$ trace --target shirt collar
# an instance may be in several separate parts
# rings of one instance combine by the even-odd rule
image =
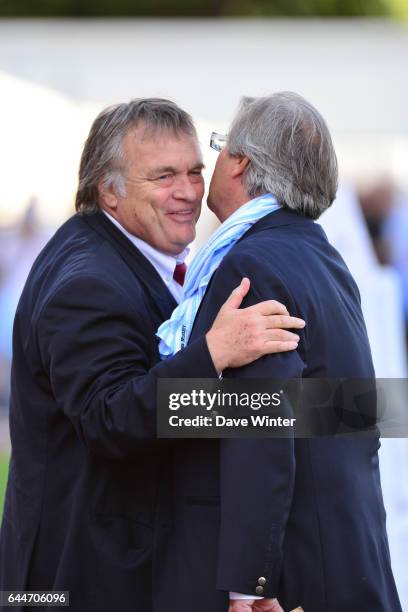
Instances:
[[[184,262],[189,253],[189,247],[185,248],[181,253],[175,256],[169,255],[159,251],[143,240],[127,231],[119,222],[103,209],[102,211],[114,225],[118,228],[151,263],[167,286],[173,281],[173,277],[176,264]]]

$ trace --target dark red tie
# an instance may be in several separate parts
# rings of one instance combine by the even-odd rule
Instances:
[[[187,267],[185,263],[181,263],[176,265],[173,276],[174,279],[179,285],[183,286],[185,278]]]

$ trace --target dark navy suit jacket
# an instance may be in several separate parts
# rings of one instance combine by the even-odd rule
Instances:
[[[31,271],[19,303],[15,321],[10,418],[12,453],[0,542],[0,590],[70,590],[70,610],[77,612],[159,612],[178,611],[176,584],[167,579],[165,563],[172,530],[172,481],[171,444],[156,440],[156,382],[158,377],[217,376],[203,338],[171,360],[159,363],[155,333],[160,323],[170,315],[176,304],[156,271],[127,238],[101,212],[91,216],[75,216],[63,225],[40,254]]]
[[[179,539],[183,542],[186,591],[199,593],[196,612],[222,612],[225,608],[223,590],[254,594],[259,578],[265,578],[264,596],[278,598],[285,611],[302,604],[306,612],[397,612],[401,611],[391,569],[378,464],[378,439],[374,437],[350,439],[319,438],[311,439],[233,439],[218,441],[197,440],[185,443],[183,450],[176,449],[174,487],[180,491],[175,521]],[[219,308],[245,275],[251,279],[251,290],[245,306],[267,299],[275,299],[284,303],[292,315],[302,317],[307,323],[297,351],[264,357],[246,367],[225,372],[224,376],[260,378],[268,377],[373,378],[374,370],[357,287],[341,257],[329,243],[321,227],[310,220],[284,208],[265,217],[254,225],[227,255],[213,277],[198,314],[192,336],[193,342],[209,329]],[[195,512],[186,523],[186,499]]]

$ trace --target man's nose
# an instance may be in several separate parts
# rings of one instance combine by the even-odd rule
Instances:
[[[197,192],[190,180],[189,176],[178,177],[177,183],[173,194],[176,199],[181,199],[185,200],[189,202],[194,202],[197,198]]]

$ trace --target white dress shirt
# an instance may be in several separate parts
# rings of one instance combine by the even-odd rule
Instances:
[[[173,277],[176,265],[184,262],[189,253],[189,248],[184,249],[180,254],[175,256],[166,254],[159,251],[138,237],[128,232],[120,223],[104,210],[104,213],[111,222],[126,236],[151,263],[177,302],[178,304],[182,300],[184,295],[183,288],[180,284],[175,281]]]

